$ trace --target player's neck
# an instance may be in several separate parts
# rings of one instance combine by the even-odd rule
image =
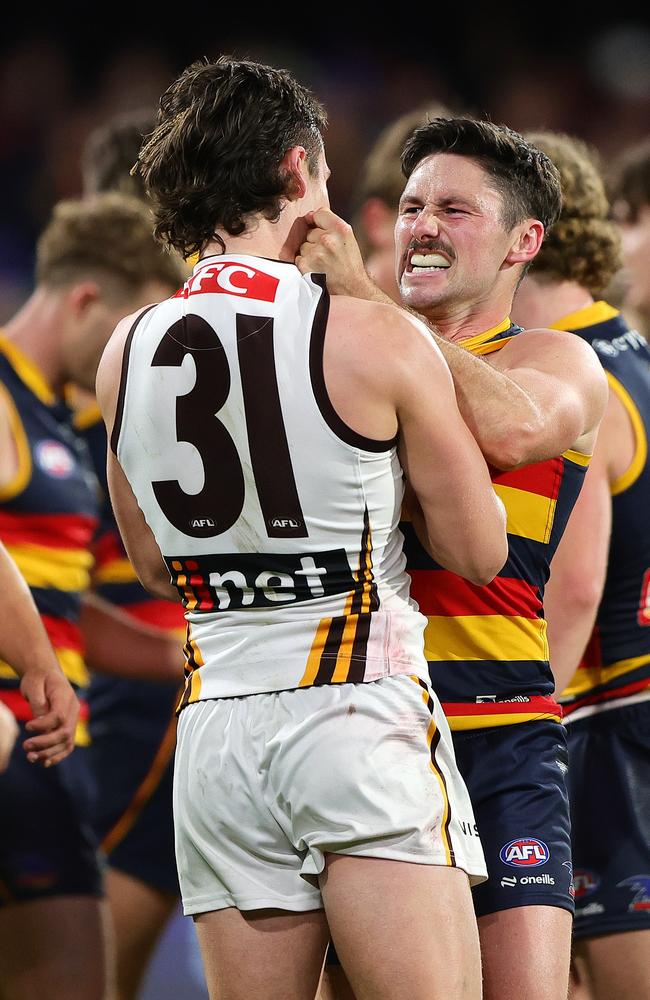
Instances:
[[[217,230],[215,235],[222,239],[226,254],[244,254],[293,263],[309,229],[303,218],[295,214],[288,205],[277,220],[273,222],[258,216],[248,224],[245,232],[237,236],[233,236],[222,230]],[[224,255],[224,248],[217,239],[212,239],[201,252],[201,258],[216,254]]]
[[[567,281],[558,281],[547,278],[539,279],[528,275],[522,283],[515,297],[513,308],[513,320],[523,327],[530,329],[547,328],[561,321],[564,317],[579,311],[594,303],[594,298],[585,287],[575,282]]]
[[[451,304],[445,303],[426,311],[425,315],[444,339],[458,343],[486,332],[498,326],[510,315],[511,299],[507,297],[490,302],[480,302]]]
[[[62,305],[60,297],[38,287],[23,306],[4,326],[3,333],[36,367],[49,386],[58,394],[62,391],[64,382],[61,360],[61,334],[63,326]]]

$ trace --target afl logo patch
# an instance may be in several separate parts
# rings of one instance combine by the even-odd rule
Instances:
[[[73,456],[67,448],[56,440],[43,440],[38,443],[34,450],[35,461],[41,470],[48,475],[58,479],[65,479],[73,474],[75,467],[75,461]]]
[[[499,855],[502,862],[508,865],[516,867],[534,867],[542,865],[549,861],[550,855],[549,849],[545,843],[534,838],[518,838],[503,846]]]

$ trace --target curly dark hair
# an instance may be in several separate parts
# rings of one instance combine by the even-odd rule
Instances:
[[[596,152],[579,139],[559,133],[542,132],[527,134],[526,138],[549,156],[559,171],[562,189],[563,205],[561,215],[531,266],[531,273],[548,275],[554,278],[578,283],[596,297],[602,295],[621,265],[620,238],[617,228],[609,218],[609,206],[604,181],[599,169]]]
[[[468,157],[478,163],[490,177],[503,202],[502,222],[508,230],[528,217],[540,220],[547,231],[559,217],[562,203],[559,175],[555,167],[545,154],[531,145],[518,133],[505,126],[464,116],[464,118],[436,118],[418,128],[407,142],[402,155],[402,169],[407,179],[424,158],[437,153],[446,153]]]
[[[286,151],[297,145],[305,147],[309,169],[315,175],[322,146],[322,132],[327,122],[323,106],[285,70],[222,55],[215,63],[203,59],[189,66],[161,97],[156,129],[140,151],[136,168],[141,172],[154,206],[156,238],[177,248],[185,258],[202,249],[209,240],[216,239],[226,248],[214,231],[219,228],[236,237],[246,230],[247,216],[258,213],[273,221],[279,217],[283,198],[287,193],[288,177],[279,165]]]

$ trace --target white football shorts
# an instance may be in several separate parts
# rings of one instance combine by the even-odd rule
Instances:
[[[242,697],[202,701],[189,705],[180,713],[174,777],[174,811],[176,852],[184,911],[187,916],[233,906],[241,910],[268,908],[304,911],[323,907],[317,877],[324,870],[326,852],[463,868],[474,885],[488,876],[467,790],[456,766],[450,732],[439,703],[420,679],[406,675],[386,677],[374,682],[317,686]]]

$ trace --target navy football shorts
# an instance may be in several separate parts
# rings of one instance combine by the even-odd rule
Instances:
[[[49,768],[28,762],[21,743],[28,735],[23,725],[8,767],[0,776],[0,906],[65,895],[102,896],[102,879],[90,817],[91,800],[94,796],[93,780],[89,766],[87,748],[78,746],[67,759]]]
[[[569,784],[572,816],[576,910],[573,937],[580,939],[650,928],[650,700],[640,703],[601,712],[567,725],[570,762]]]
[[[176,721],[169,713],[154,726],[150,717],[145,726],[120,723],[120,718],[111,712],[110,725],[105,715],[100,723],[91,724],[92,743],[90,749],[91,766],[99,792],[93,813],[93,823],[108,867],[123,872],[158,890],[179,895],[175,857],[172,803],[172,787]]]

